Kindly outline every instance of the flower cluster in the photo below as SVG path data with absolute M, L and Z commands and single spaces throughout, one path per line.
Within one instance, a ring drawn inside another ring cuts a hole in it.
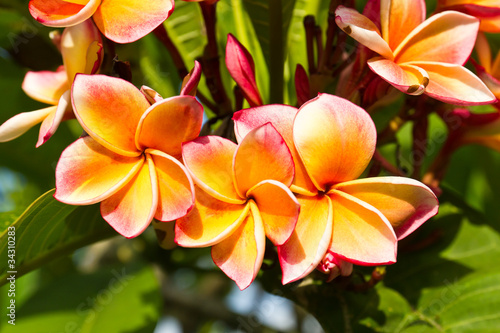
M 328 279 L 351 274 L 354 264 L 372 266 L 396 263 L 398 241 L 412 233 L 438 211 L 439 181 L 449 155 L 462 144 L 477 143 L 499 150 L 500 125 L 498 111 L 487 115 L 475 115 L 465 106 L 495 103 L 500 95 L 500 59 L 492 61 L 487 39 L 479 30 L 491 31 L 496 22 L 490 14 L 491 22 L 479 21 L 488 4 L 468 5 L 474 1 L 439 1 L 439 12 L 426 19 L 425 1 L 387 0 L 369 1 L 363 14 L 341 5 L 335 11 L 335 24 L 339 27 L 338 36 L 351 37 L 360 43 L 350 65 L 342 63 L 347 55 L 338 56 L 336 96 L 328 91 L 325 77 L 334 71 L 323 58 L 313 74 L 299 65 L 296 74 L 297 105 L 267 104 L 257 85 L 254 61 L 250 53 L 232 34 L 228 35 L 225 60 L 228 71 L 237 85 L 236 106 L 231 112 L 219 113 L 231 126 L 231 134 L 199 136 L 203 122 L 205 97 L 195 98 L 197 86 L 203 71 L 198 62 L 186 77 L 179 96 L 163 98 L 152 89 L 144 86 L 140 90 L 124 79 L 111 76 L 112 72 L 103 68 L 103 37 L 119 43 L 132 42 L 157 29 L 175 8 L 172 0 L 123 1 L 111 0 L 30 0 L 29 9 L 34 18 L 50 27 L 66 27 L 61 36 L 52 35 L 63 57 L 63 65 L 55 72 L 27 72 L 22 88 L 28 95 L 53 106 L 13 117 L 0 126 L 0 142 L 15 139 L 37 123 L 42 123 L 37 147 L 48 141 L 63 119 L 76 118 L 85 133 L 62 152 L 55 174 L 56 200 L 73 205 L 100 204 L 102 217 L 119 233 L 128 238 L 139 236 L 154 220 L 175 224 L 175 244 L 185 247 L 210 247 L 214 263 L 243 290 L 257 277 L 269 244 L 276 248 L 284 284 L 302 279 L 316 269 L 329 275 Z M 389 95 L 390 90 L 419 98 L 384 131 L 380 131 L 383 140 L 390 140 L 402 121 L 415 121 L 414 137 L 426 136 L 426 128 L 418 129 L 430 112 L 460 120 L 460 126 L 449 126 L 449 136 L 441 154 L 423 177 L 416 170 L 410 178 L 387 166 L 394 175 L 379 176 L 376 168 L 389 163 L 377 157 L 377 127 L 367 109 Z M 475 74 L 464 66 L 476 44 L 479 57 Z M 217 0 L 200 3 L 206 18 L 213 14 Z M 220 90 L 213 94 L 214 100 L 222 99 L 224 109 L 227 105 Z M 243 108 L 243 98 L 250 108 Z

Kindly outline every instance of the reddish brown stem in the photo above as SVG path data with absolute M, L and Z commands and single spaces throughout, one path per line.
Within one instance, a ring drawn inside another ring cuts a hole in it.
M 314 39 L 315 21 L 314 16 L 309 15 L 304 18 L 304 22 L 303 22 L 305 30 L 306 36 L 306 42 L 307 54 L 308 64 L 309 76 L 317 72 L 315 63 L 314 50 Z

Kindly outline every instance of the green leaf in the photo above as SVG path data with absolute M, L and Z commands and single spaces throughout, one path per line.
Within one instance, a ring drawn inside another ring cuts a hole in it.
M 79 332 L 83 333 L 98 332 L 116 333 L 121 332 L 152 332 L 160 316 L 162 307 L 160 290 L 152 268 L 148 266 L 138 267 L 123 267 L 107 268 L 92 274 L 68 274 L 42 285 L 32 296 L 16 309 L 16 317 L 15 326 L 7 324 L 6 320 L 1 320 L 2 332 L 37 332 L 41 333 L 62 332 Z
M 8 266 L 7 256 L 9 248 L 8 244 L 9 238 L 8 229 L 0 235 L 0 284 L 6 283 L 5 277 L 8 275 L 7 271 L 17 271 L 17 277 L 41 266 L 47 262 L 59 257 L 71 254 L 74 250 L 97 241 L 113 236 L 117 233 L 102 219 L 98 206 L 72 206 L 61 203 L 53 198 L 54 189 L 39 197 L 11 226 L 15 229 L 15 257 L 16 263 L 14 269 Z

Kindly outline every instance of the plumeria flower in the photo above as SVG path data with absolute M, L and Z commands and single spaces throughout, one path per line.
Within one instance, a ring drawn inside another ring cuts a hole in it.
M 479 20 L 471 16 L 453 11 L 448 11 L 437 14 L 425 20 L 426 10 L 424 0 L 409 1 L 405 0 L 380 0 L 380 31 L 375 23 L 355 10 L 341 6 L 335 11 L 337 25 L 356 40 L 381 55 L 367 60 L 370 69 L 402 92 L 413 95 L 426 94 L 434 98 L 447 103 L 465 105 L 492 104 L 496 99 L 483 82 L 474 74 L 463 66 L 472 52 L 479 26 Z
M 488 41 L 486 37 L 483 33 L 479 33 L 477 39 L 475 48 L 478 56 L 479 64 L 473 62 L 479 77 L 484 81 L 488 88 L 492 91 L 494 95 L 498 98 L 500 97 L 500 52 L 497 53 L 496 57 L 492 60 L 492 53 Z
M 194 205 L 194 185 L 184 166 L 179 161 L 182 142 L 194 139 L 200 133 L 204 108 L 191 96 L 178 96 L 165 99 L 151 105 L 145 95 L 126 80 L 99 75 L 80 75 L 76 76 L 72 91 L 73 106 L 76 117 L 89 136 L 78 139 L 62 153 L 56 169 L 56 187 L 55 198 L 64 203 L 75 205 L 86 205 L 101 202 L 101 215 L 119 233 L 128 238 L 137 236 L 149 225 L 153 218 L 162 221 L 172 221 L 185 215 Z
M 26 94 L 32 98 L 43 103 L 51 104 L 53 106 L 30 112 L 21 113 L 11 118 L 0 126 L 0 142 L 10 141 L 20 136 L 37 124 L 41 123 L 38 140 L 36 147 L 42 145 L 54 134 L 62 120 L 74 118 L 70 98 L 70 88 L 77 73 L 93 74 L 98 71 L 102 61 L 102 44 L 100 35 L 90 19 L 73 27 L 65 29 L 58 44 L 62 55 L 64 65 L 59 67 L 56 72 L 46 71 L 35 72 L 29 71 L 25 76 L 22 87 Z
M 166 20 L 170 15 L 174 8 L 174 0 L 148 0 L 144 1 L 128 0 L 30 0 L 29 5 L 29 10 L 32 16 L 38 21 L 46 26 L 55 27 L 68 27 L 76 25 L 92 17 L 95 23 L 99 29 L 107 38 L 119 43 L 129 43 L 137 40 L 143 37 L 152 31 Z
M 479 30 L 487 32 L 496 33 L 500 32 L 500 4 L 498 0 L 438 0 L 437 7 L 437 11 L 452 10 L 459 11 L 469 15 L 474 16 L 481 20 Z
M 321 262 L 339 264 L 341 260 L 360 265 L 374 265 L 394 263 L 396 259 L 397 240 L 404 238 L 437 212 L 437 199 L 430 189 L 416 180 L 399 177 L 382 177 L 358 179 L 372 158 L 376 143 L 376 132 L 374 124 L 369 115 L 363 109 L 344 99 L 326 94 L 322 94 L 302 105 L 300 109 L 282 105 L 268 105 L 240 111 L 234 115 L 236 137 L 240 138 L 263 123 L 271 122 L 282 135 L 292 153 L 297 174 L 291 187 L 302 209 L 293 235 L 278 249 L 284 284 L 303 278 L 318 266 Z M 337 261 L 331 261 L 332 254 Z
M 267 123 L 250 131 L 238 145 L 226 139 L 216 136 L 201 137 L 184 144 L 182 150 L 183 161 L 197 185 L 195 207 L 189 214 L 176 222 L 176 244 L 186 247 L 203 247 L 212 246 L 212 258 L 216 265 L 242 289 L 248 287 L 255 278 L 262 264 L 267 236 L 275 245 L 281 245 L 287 241 L 295 227 L 299 210 L 299 204 L 288 187 L 292 182 L 294 175 L 294 164 L 289 150 L 282 137 L 271 124 Z

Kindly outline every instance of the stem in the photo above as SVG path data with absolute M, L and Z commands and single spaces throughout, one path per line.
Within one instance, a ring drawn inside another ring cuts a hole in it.
M 382 168 L 395 175 L 403 177 L 404 177 L 408 176 L 400 170 L 389 162 L 386 158 L 382 156 L 378 150 L 375 150 L 375 152 L 373 156 L 373 159 L 379 163 Z
M 189 72 L 186 67 L 183 60 L 181 55 L 176 46 L 172 41 L 169 36 L 163 24 L 160 24 L 153 32 L 158 39 L 166 48 L 169 52 L 171 56 L 180 78 L 183 79 Z
M 303 21 L 306 37 L 306 42 L 307 54 L 308 64 L 309 76 L 317 72 L 316 71 L 314 53 L 314 34 L 315 20 L 312 15 L 309 15 L 304 18 L 304 23 Z
M 279 104 L 283 103 L 284 75 L 284 46 L 283 42 L 284 38 L 283 33 L 282 1 L 280 0 L 269 1 L 269 38 L 270 42 L 269 46 L 270 58 L 270 103 L 275 103 Z

